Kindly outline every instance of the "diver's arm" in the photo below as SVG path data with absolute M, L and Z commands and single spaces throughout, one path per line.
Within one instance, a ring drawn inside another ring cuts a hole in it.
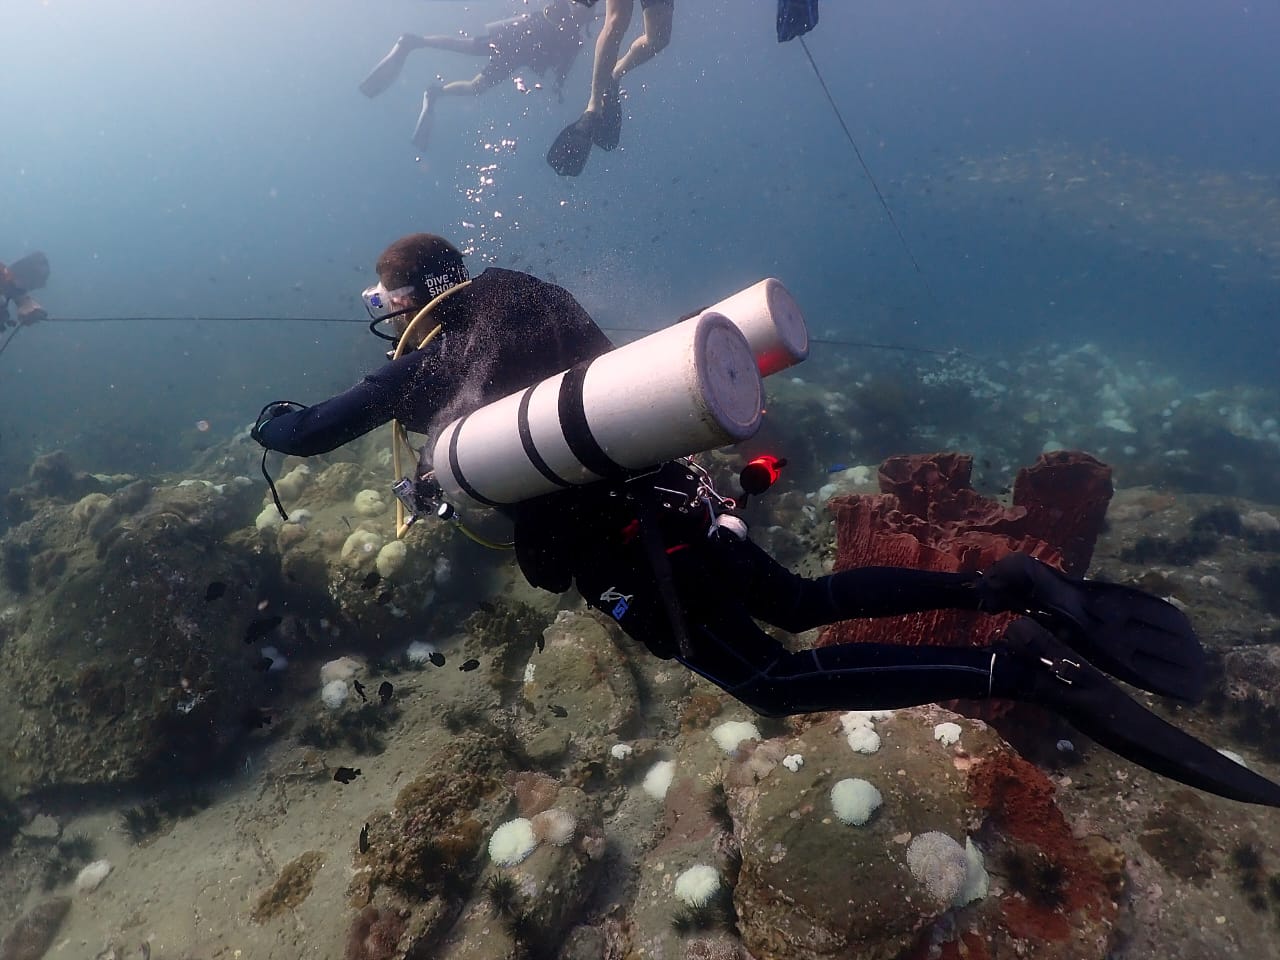
M 396 414 L 413 378 L 424 362 L 424 355 L 419 351 L 391 361 L 343 393 L 310 407 L 283 411 L 259 423 L 254 430 L 254 438 L 268 449 L 295 456 L 312 456 L 328 452 L 359 437 L 392 419 Z

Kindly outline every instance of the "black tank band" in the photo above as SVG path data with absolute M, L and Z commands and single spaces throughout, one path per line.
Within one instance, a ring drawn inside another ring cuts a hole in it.
M 563 377 L 558 397 L 558 411 L 561 429 L 571 451 L 584 467 L 603 478 L 625 475 L 627 470 L 608 456 L 591 432 L 584 407 L 583 384 L 592 361 L 586 361 L 571 368 Z
M 549 481 L 561 487 L 569 487 L 573 485 L 558 476 L 550 467 L 537 449 L 533 439 L 528 416 L 532 395 L 538 384 L 527 389 L 521 396 L 518 407 L 518 430 L 523 449 L 529 461 L 541 475 Z

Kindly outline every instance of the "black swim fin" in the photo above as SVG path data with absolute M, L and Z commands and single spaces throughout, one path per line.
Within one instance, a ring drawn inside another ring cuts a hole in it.
M 559 176 L 578 176 L 584 169 L 593 145 L 593 130 L 596 118 L 592 113 L 584 112 L 579 119 L 565 127 L 556 138 L 548 152 L 546 160 Z
M 1137 589 L 1117 584 L 1070 577 L 1021 552 L 1001 559 L 982 577 L 978 589 L 995 602 L 991 606 L 984 597 L 983 609 L 1020 611 L 1048 628 L 1094 666 L 1127 683 L 1158 694 L 1193 703 L 1202 698 L 1207 680 L 1204 650 L 1187 617 L 1171 603 Z
M 619 89 L 615 80 L 604 94 L 601 111 L 592 128 L 592 138 L 594 145 L 606 151 L 612 151 L 619 145 L 622 122 L 622 111 Z
M 776 29 L 778 42 L 785 42 L 805 34 L 816 27 L 819 19 L 818 0 L 778 0 L 777 8 Z
M 995 690 L 995 695 L 1036 703 L 1059 714 L 1086 735 L 1113 752 L 1163 776 L 1217 795 L 1242 802 L 1280 807 L 1280 786 L 1168 723 L 1126 695 L 1102 673 L 1034 621 L 1020 617 L 1004 634 L 1003 650 L 1029 672 L 1029 681 L 1015 692 Z

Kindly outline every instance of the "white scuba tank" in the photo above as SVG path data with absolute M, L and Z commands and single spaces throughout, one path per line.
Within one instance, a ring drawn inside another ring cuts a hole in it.
M 552 492 L 651 467 L 665 461 L 745 440 L 759 429 L 763 407 L 762 373 L 786 368 L 807 356 L 808 338 L 800 310 L 778 280 L 765 280 L 721 302 L 731 315 L 710 307 L 689 319 L 635 341 L 479 409 L 448 424 L 434 443 L 432 462 L 436 480 L 449 503 L 461 508 L 507 505 Z

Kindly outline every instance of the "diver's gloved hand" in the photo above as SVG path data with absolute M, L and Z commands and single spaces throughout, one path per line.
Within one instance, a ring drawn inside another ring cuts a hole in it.
M 48 318 L 47 312 L 44 307 L 28 295 L 24 294 L 15 300 L 18 323 L 24 326 L 30 325 Z
M 1280 807 L 1280 786 L 1220 753 L 1217 749 L 1172 725 L 1125 694 L 1112 680 L 1039 624 L 1022 617 L 1011 624 L 995 651 L 991 677 L 991 696 L 1033 703 L 1055 712 L 1104 747 L 1156 773 L 1210 793 L 1238 801 Z
M 778 0 L 777 11 L 777 42 L 785 42 L 807 33 L 817 25 L 819 19 L 818 0 Z
M 277 401 L 268 404 L 263 408 L 250 432 L 251 438 L 261 445 L 269 448 L 262 435 L 263 428 L 271 421 L 280 415 L 298 410 L 307 409 L 304 405 L 290 401 Z

